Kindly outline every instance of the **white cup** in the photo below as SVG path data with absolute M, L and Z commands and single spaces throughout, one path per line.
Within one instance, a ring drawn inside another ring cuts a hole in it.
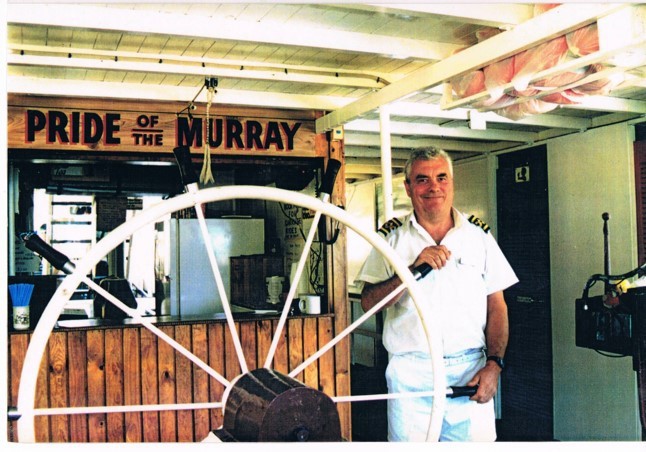
M 29 329 L 30 323 L 30 310 L 29 306 L 13 306 L 13 328 L 16 330 L 25 330 Z
M 299 306 L 301 313 L 308 314 L 321 314 L 321 300 L 320 296 L 316 295 L 309 295 L 300 295 Z

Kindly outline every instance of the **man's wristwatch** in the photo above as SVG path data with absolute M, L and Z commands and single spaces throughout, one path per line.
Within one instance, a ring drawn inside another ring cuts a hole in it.
M 503 359 L 499 357 L 494 355 L 491 355 L 487 357 L 487 361 L 493 361 L 499 366 L 501 370 L 504 370 L 505 365 Z

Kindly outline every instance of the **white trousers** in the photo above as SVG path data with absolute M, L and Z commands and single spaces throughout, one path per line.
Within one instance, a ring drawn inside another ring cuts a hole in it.
M 479 404 L 466 397 L 459 397 L 454 399 L 447 398 L 446 408 L 444 413 L 440 441 L 495 441 L 496 437 L 493 399 L 485 404 Z M 388 399 L 388 441 L 425 442 L 430 421 L 433 397 L 414 398 Z M 433 376 L 430 355 L 418 353 L 391 356 L 386 372 L 389 393 L 433 390 Z M 445 358 L 447 386 L 464 386 L 486 362 L 486 356 L 482 350 L 472 349 L 460 354 Z

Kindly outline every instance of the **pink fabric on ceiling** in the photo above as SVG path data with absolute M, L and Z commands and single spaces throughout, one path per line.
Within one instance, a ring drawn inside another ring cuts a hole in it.
M 507 106 L 511 105 L 516 102 L 517 98 L 514 96 L 508 94 L 504 94 L 496 99 L 491 98 L 487 98 L 474 103 L 474 107 L 478 108 L 495 109 L 503 108 Z
M 591 54 L 599 50 L 598 30 L 596 23 L 578 29 L 491 64 L 483 68 L 450 80 L 455 94 L 458 98 L 465 98 L 486 90 L 489 96 L 473 103 L 472 107 L 490 110 L 510 119 L 520 119 L 529 115 L 548 112 L 561 105 L 580 103 L 586 95 L 607 94 L 622 80 L 618 77 L 598 79 L 573 88 L 566 87 L 604 69 L 602 65 L 591 65 L 577 68 L 532 81 L 537 74 L 569 60 Z M 499 29 L 485 28 L 475 32 L 479 43 L 503 32 Z M 534 17 L 561 5 L 544 3 L 534 5 Z M 542 92 L 561 89 L 561 91 L 542 96 Z
M 564 35 L 548 41 L 516 54 L 514 58 L 514 73 L 512 79 L 514 87 L 517 91 L 522 91 L 527 89 L 530 85 L 531 78 L 540 72 L 560 64 L 566 57 L 568 50 L 567 42 Z
M 556 7 L 561 5 L 562 4 L 540 3 L 536 3 L 538 4 L 534 4 L 533 13 L 534 17 Z
M 569 51 L 576 56 L 585 56 L 595 52 L 599 51 L 599 42 L 597 24 L 595 23 L 578 29 L 565 35 L 565 36 Z
M 538 89 L 547 89 L 561 87 L 577 81 L 586 76 L 587 70 L 587 66 L 569 71 L 562 72 L 553 76 L 538 80 L 532 83 L 532 86 Z
M 463 76 L 454 78 L 450 80 L 454 93 L 460 98 L 465 98 L 484 91 L 485 90 L 484 77 L 484 72 L 481 70 L 477 70 L 466 74 Z
M 487 66 L 483 69 L 485 77 L 484 83 L 486 88 L 489 93 L 492 102 L 495 102 L 503 96 L 504 92 L 504 85 L 509 84 L 514 76 L 514 57 L 512 56 Z
M 567 89 L 560 92 L 554 93 L 541 97 L 542 101 L 558 104 L 563 104 L 563 105 L 580 103 L 585 96 L 575 92 L 570 89 Z
M 528 100 L 493 111 L 501 116 L 514 120 L 518 120 L 531 115 L 546 113 L 558 107 L 558 105 L 556 104 L 546 102 L 539 99 L 528 99 Z
M 573 88 L 572 90 L 578 94 L 587 95 L 606 95 L 620 83 L 623 81 L 623 75 L 619 74 L 614 75 L 616 76 L 603 78 L 583 84 Z M 586 75 L 591 75 L 604 70 L 605 66 L 601 64 L 594 64 L 589 66 Z

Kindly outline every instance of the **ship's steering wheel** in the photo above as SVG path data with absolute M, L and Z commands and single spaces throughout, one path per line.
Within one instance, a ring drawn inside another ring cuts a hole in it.
M 48 340 L 63 309 L 79 285 L 83 283 L 121 309 L 230 390 L 234 384 L 154 325 L 150 320 L 142 316 L 106 291 L 87 276 L 101 259 L 143 227 L 158 221 L 177 211 L 194 207 L 205 234 L 204 220 L 201 207 L 207 203 L 239 199 L 253 199 L 285 203 L 309 209 L 315 213 L 285 305 L 263 368 L 270 369 L 278 340 L 287 318 L 288 312 L 315 236 L 316 229 L 322 214 L 350 228 L 382 254 L 392 266 L 402 282 L 399 288 L 350 325 L 288 374 L 292 378 L 358 327 L 400 292 L 407 289 L 420 316 L 432 359 L 435 388 L 446 388 L 446 380 L 442 352 L 441 329 L 434 315 L 420 302 L 423 298 L 416 280 L 430 271 L 430 267 L 417 269 L 414 274 L 388 244 L 375 231 L 369 231 L 346 211 L 328 202 L 340 163 L 330 159 L 321 188 L 319 198 L 283 189 L 254 186 L 229 186 L 199 189 L 187 148 L 176 148 L 175 153 L 186 190 L 184 194 L 160 202 L 113 230 L 97 243 L 82 260 L 75 264 L 35 236 L 25 238 L 25 245 L 41 255 L 67 274 L 48 304 L 35 328 L 27 350 L 21 375 L 16 409 L 13 416 L 17 421 L 19 442 L 35 442 L 34 416 L 87 413 L 94 413 L 174 409 L 192 409 L 184 404 L 176 406 L 123 406 L 51 408 L 41 408 L 34 406 L 39 366 L 46 352 Z M 215 253 L 209 241 L 204 241 L 239 359 L 242 375 L 249 372 L 240 346 L 231 311 L 215 259 Z M 427 441 L 438 441 L 446 399 L 446 393 L 438 389 L 434 395 L 428 429 Z M 195 409 L 219 407 L 224 409 L 226 400 L 195 404 Z M 331 398 L 338 403 L 360 401 L 362 396 L 340 396 Z M 393 398 L 386 394 L 375 398 Z

